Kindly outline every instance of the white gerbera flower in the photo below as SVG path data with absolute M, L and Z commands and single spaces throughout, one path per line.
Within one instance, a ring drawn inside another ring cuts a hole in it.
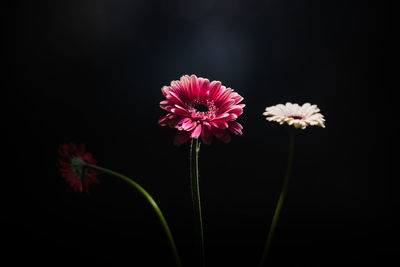
M 319 113 L 319 108 L 315 105 L 311 105 L 310 103 L 306 103 L 301 106 L 289 102 L 285 104 L 287 105 L 279 104 L 275 106 L 267 107 L 263 115 L 267 116 L 267 121 L 275 121 L 281 124 L 286 123 L 289 125 L 293 125 L 297 128 L 305 129 L 309 125 L 316 125 L 325 128 L 324 124 L 325 120 L 322 114 Z

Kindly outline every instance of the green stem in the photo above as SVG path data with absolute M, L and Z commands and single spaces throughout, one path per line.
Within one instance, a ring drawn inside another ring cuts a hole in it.
M 193 203 L 194 215 L 195 233 L 197 241 L 198 239 L 199 244 L 200 256 L 199 254 L 200 260 L 200 266 L 205 266 L 204 240 L 203 234 L 203 230 L 201 209 L 200 196 L 199 183 L 198 160 L 198 155 L 200 148 L 198 139 L 192 139 L 191 143 L 190 160 L 190 166 L 191 186 Z
M 284 179 L 282 190 L 280 194 L 278 202 L 274 213 L 271 225 L 269 231 L 267 239 L 262 256 L 261 261 L 260 259 L 259 267 L 263 267 L 267 259 L 273 238 L 276 229 L 283 203 L 287 194 L 288 190 L 293 162 L 294 154 L 294 130 L 290 134 L 289 148 L 288 163 L 286 173 Z
M 166 220 L 157 204 L 148 192 L 138 184 L 129 178 L 114 171 L 94 165 L 85 163 L 85 166 L 89 167 L 102 172 L 116 177 L 128 183 L 134 187 L 146 198 L 153 208 L 157 215 L 163 227 L 168 239 L 170 247 L 174 255 L 175 261 L 177 266 L 180 267 L 182 266 L 178 252 L 171 232 L 168 225 Z

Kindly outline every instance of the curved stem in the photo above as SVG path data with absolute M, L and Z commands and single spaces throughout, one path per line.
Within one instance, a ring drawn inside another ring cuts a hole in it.
M 192 197 L 193 201 L 195 232 L 196 238 L 199 242 L 200 258 L 200 266 L 205 266 L 204 240 L 203 234 L 203 230 L 201 209 L 200 196 L 199 183 L 198 160 L 198 155 L 200 148 L 198 139 L 192 139 L 191 143 L 190 160 L 190 167 L 191 185 Z
M 157 215 L 163 227 L 168 239 L 170 247 L 174 255 L 175 261 L 177 266 L 180 267 L 182 266 L 178 252 L 171 232 L 168 225 L 166 220 L 157 204 L 151 196 L 145 189 L 135 182 L 129 178 L 114 171 L 94 165 L 85 163 L 85 167 L 86 166 L 118 178 L 128 183 L 134 187 L 146 198 L 153 208 Z
M 261 261 L 260 259 L 259 267 L 263 267 L 267 259 L 268 255 L 279 218 L 283 203 L 287 194 L 291 173 L 293 163 L 294 153 L 294 131 L 290 132 L 289 148 L 288 163 L 286 173 L 284 179 L 282 190 L 280 194 L 278 202 L 274 213 L 271 225 L 269 231 L 267 239 L 262 256 Z

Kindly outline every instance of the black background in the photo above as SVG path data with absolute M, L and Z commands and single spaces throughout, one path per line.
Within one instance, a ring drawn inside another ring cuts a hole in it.
M 4 154 L 6 158 L 2 179 L 2 208 L 4 260 L 55 266 L 62 264 L 156 266 L 172 266 L 173 262 L 164 234 L 151 208 L 132 188 L 111 177 L 100 175 L 101 184 L 92 187 L 89 195 L 75 194 L 60 176 L 56 164 L 56 150 L 65 142 L 84 143 L 101 165 L 130 176 L 153 195 L 166 216 L 174 235 L 185 266 L 195 266 L 191 199 L 189 183 L 189 144 L 174 148 L 172 141 L 176 131 L 156 123 L 166 113 L 157 105 L 163 99 L 160 88 L 186 73 L 221 81 L 245 97 L 245 113 L 237 119 L 244 127 L 244 135 L 225 145 L 216 139 L 211 146 L 202 145 L 200 155 L 200 180 L 208 266 L 257 266 L 282 183 L 287 158 L 288 128 L 264 120 L 264 107 L 287 102 L 317 104 L 326 119 L 326 128 L 313 127 L 297 131 L 294 169 L 288 197 L 284 205 L 271 253 L 270 266 L 344 266 L 386 265 L 398 247 L 387 245 L 392 241 L 396 224 L 388 214 L 396 211 L 396 202 L 388 196 L 386 165 L 377 165 L 377 158 L 385 158 L 388 147 L 387 140 L 378 140 L 381 115 L 374 108 L 374 103 L 385 88 L 380 75 L 385 64 L 386 5 L 367 1 L 227 1 L 31 1 L 2 4 L 3 38 L 3 89 L 6 94 L 3 105 Z

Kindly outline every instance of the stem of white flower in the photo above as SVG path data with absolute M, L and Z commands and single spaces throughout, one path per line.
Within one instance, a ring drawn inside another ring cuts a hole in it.
M 258 267 L 262 267 L 264 266 L 268 256 L 273 238 L 276 229 L 283 203 L 287 194 L 289 185 L 292 168 L 294 155 L 294 150 L 295 132 L 293 129 L 290 134 L 289 146 L 288 163 L 286 173 L 284 179 L 282 190 L 280 194 L 278 202 L 275 210 L 267 239 L 261 259 Z

